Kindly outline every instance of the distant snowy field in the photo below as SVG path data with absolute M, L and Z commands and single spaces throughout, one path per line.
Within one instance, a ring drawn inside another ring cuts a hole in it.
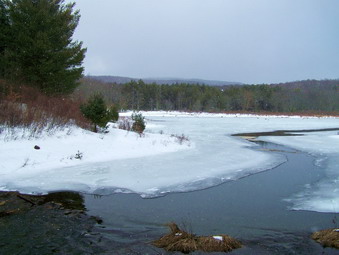
M 6 132 L 0 133 L 0 190 L 17 190 L 28 193 L 42 193 L 61 190 L 72 190 L 89 193 L 102 194 L 110 194 L 116 192 L 134 192 L 146 197 L 158 196 L 171 192 L 182 192 L 206 188 L 230 180 L 234 180 L 255 173 L 273 168 L 287 160 L 282 155 L 254 150 L 255 144 L 231 135 L 235 133 L 269 131 L 285 129 L 314 129 L 339 127 L 339 118 L 318 118 L 266 116 L 168 112 L 142 112 L 147 121 L 146 135 L 140 138 L 136 133 L 110 128 L 108 134 L 96 134 L 73 127 L 71 134 L 66 131 L 61 131 L 52 136 L 44 135 L 38 139 L 5 140 Z M 314 154 L 318 158 L 324 160 L 322 166 L 326 168 L 329 178 L 308 187 L 304 194 L 300 194 L 291 201 L 295 203 L 295 209 L 303 209 L 327 212 L 339 211 L 339 135 L 335 132 L 316 132 L 296 137 L 267 137 L 263 139 Z M 188 136 L 191 141 L 181 144 L 171 134 Z M 130 116 L 131 112 L 121 114 L 121 116 Z M 39 146 L 41 150 L 34 150 L 35 145 Z

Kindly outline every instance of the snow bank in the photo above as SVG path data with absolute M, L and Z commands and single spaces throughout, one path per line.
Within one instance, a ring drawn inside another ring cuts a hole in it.
M 72 189 L 72 186 L 67 187 L 62 184 L 63 178 L 60 174 L 63 170 L 72 167 L 87 167 L 97 163 L 110 162 L 117 160 L 126 160 L 175 152 L 185 150 L 193 147 L 194 145 L 188 142 L 181 144 L 175 138 L 158 134 L 146 134 L 140 137 L 137 133 L 111 128 L 109 128 L 107 134 L 99 134 L 91 132 L 76 127 L 66 130 L 61 130 L 54 132 L 53 137 L 47 134 L 42 134 L 40 138 L 7 140 L 5 132 L 0 135 L 0 189 L 19 189 L 24 188 L 28 193 L 31 190 L 25 188 L 26 185 L 20 185 L 20 180 L 25 182 L 34 190 L 33 186 L 40 186 L 41 183 L 45 183 L 45 187 L 38 192 L 45 192 L 55 190 Z M 45 175 L 46 180 L 40 180 L 40 184 L 33 180 Z M 20 130 L 16 130 L 18 138 L 24 136 L 20 134 Z M 52 182 L 58 182 L 59 184 L 53 186 Z M 33 149 L 36 145 L 41 149 Z M 73 183 L 77 182 L 76 176 Z
M 226 137 L 222 139 L 210 137 L 197 142 L 199 146 L 180 145 L 174 140 L 162 140 L 158 138 L 169 136 L 153 134 L 146 134 L 152 139 L 140 138 L 131 133 L 118 136 L 115 132 L 108 138 L 101 139 L 93 135 L 75 134 L 70 137 L 48 138 L 38 141 L 7 142 L 1 149 L 1 157 L 2 167 L 0 185 L 1 189 L 10 190 L 17 189 L 23 192 L 32 193 L 41 193 L 58 190 L 75 190 L 83 192 L 101 194 L 110 194 L 114 192 L 134 192 L 146 197 L 158 196 L 169 192 L 194 190 L 212 186 L 227 180 L 236 179 L 258 171 L 269 169 L 285 160 L 279 157 L 274 157 L 266 153 L 254 151 L 249 149 L 251 145 L 246 142 Z M 79 149 L 83 153 L 83 159 L 78 160 L 73 157 Z M 42 148 L 38 151 L 33 149 L 36 142 Z M 26 158 L 30 159 L 24 167 Z M 5 161 L 11 155 L 13 157 Z

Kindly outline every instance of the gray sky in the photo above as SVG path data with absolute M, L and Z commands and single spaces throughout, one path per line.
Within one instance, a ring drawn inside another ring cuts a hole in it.
M 254 83 L 267 83 L 311 79 L 339 78 L 339 0 L 118 0 L 75 0 L 77 9 L 80 9 L 81 19 L 74 38 L 83 41 L 88 50 L 84 64 L 85 74 L 125 76 L 140 78 L 157 77 L 197 78 Z

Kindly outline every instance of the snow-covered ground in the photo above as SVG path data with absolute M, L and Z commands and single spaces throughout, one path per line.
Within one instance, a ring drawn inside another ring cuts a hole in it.
M 75 191 L 77 186 L 86 185 L 86 181 L 96 183 L 100 178 L 100 171 L 92 178 L 89 173 L 95 164 L 102 164 L 113 165 L 115 161 L 123 160 L 127 162 L 131 159 L 138 160 L 143 157 L 172 153 L 192 148 L 194 144 L 187 142 L 180 144 L 177 138 L 159 134 L 145 134 L 141 136 L 133 132 L 129 132 L 111 127 L 108 128 L 108 133 L 104 134 L 95 133 L 72 126 L 53 132 L 53 136 L 43 132 L 39 138 L 30 138 L 25 135 L 21 129 L 17 129 L 15 135 L 9 136 L 6 131 L 0 134 L 0 190 L 19 190 L 23 192 L 33 193 L 35 192 L 42 193 L 55 190 L 73 189 L 73 184 Z M 79 181 L 78 177 L 83 174 L 86 177 Z M 119 172 L 115 172 L 111 175 L 119 175 Z M 8 137 L 16 137 L 14 140 Z M 36 145 L 40 149 L 34 149 Z M 88 191 L 86 188 L 82 191 Z
M 228 180 L 236 179 L 277 166 L 286 160 L 283 156 L 266 152 L 254 150 L 254 144 L 240 138 L 229 136 L 235 133 L 267 131 L 286 129 L 311 129 L 339 127 L 339 118 L 318 118 L 214 114 L 199 114 L 172 112 L 142 112 L 147 121 L 146 136 L 140 137 L 134 133 L 110 128 L 109 134 L 96 134 L 76 128 L 69 135 L 64 131 L 52 136 L 44 136 L 39 139 L 22 139 L 7 141 L 3 139 L 4 134 L 0 135 L 0 190 L 17 190 L 30 193 L 41 193 L 59 190 L 73 190 L 90 193 L 105 194 L 116 192 L 134 192 L 146 197 L 159 195 L 170 192 L 195 190 L 212 186 Z M 302 137 L 272 137 L 273 141 L 315 154 L 318 158 L 321 152 L 327 159 L 326 169 L 339 181 L 338 159 L 338 135 L 334 132 L 323 132 L 321 133 L 310 133 Z M 190 143 L 179 144 L 176 138 L 169 136 L 172 134 L 189 136 Z M 322 211 L 328 210 L 322 205 L 322 209 L 316 206 L 307 209 Z M 329 185 L 326 180 L 326 192 L 330 191 L 336 183 Z M 333 203 L 339 208 L 339 200 L 331 202 L 331 212 L 333 212 Z M 298 209 L 305 209 L 305 205 L 298 200 Z M 312 186 L 311 190 L 315 191 L 321 188 Z M 40 146 L 40 150 L 34 150 L 35 145 Z M 128 112 L 120 115 L 128 116 L 132 112 Z M 317 151 L 311 151 L 315 146 Z

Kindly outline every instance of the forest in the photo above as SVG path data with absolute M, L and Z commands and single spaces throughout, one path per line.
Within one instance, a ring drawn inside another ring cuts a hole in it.
M 273 84 L 210 86 L 198 84 L 189 84 L 183 83 L 171 85 L 159 85 L 155 83 L 147 84 L 143 80 L 129 82 L 124 84 L 107 83 L 93 79 L 85 76 L 81 81 L 80 85 L 73 94 L 79 97 L 88 98 L 91 94 L 96 93 L 102 94 L 105 98 L 106 102 L 122 109 L 141 110 L 167 110 L 190 111 L 225 112 L 252 112 L 303 113 L 325 113 L 338 114 L 339 110 L 339 80 L 308 80 L 285 83 Z

